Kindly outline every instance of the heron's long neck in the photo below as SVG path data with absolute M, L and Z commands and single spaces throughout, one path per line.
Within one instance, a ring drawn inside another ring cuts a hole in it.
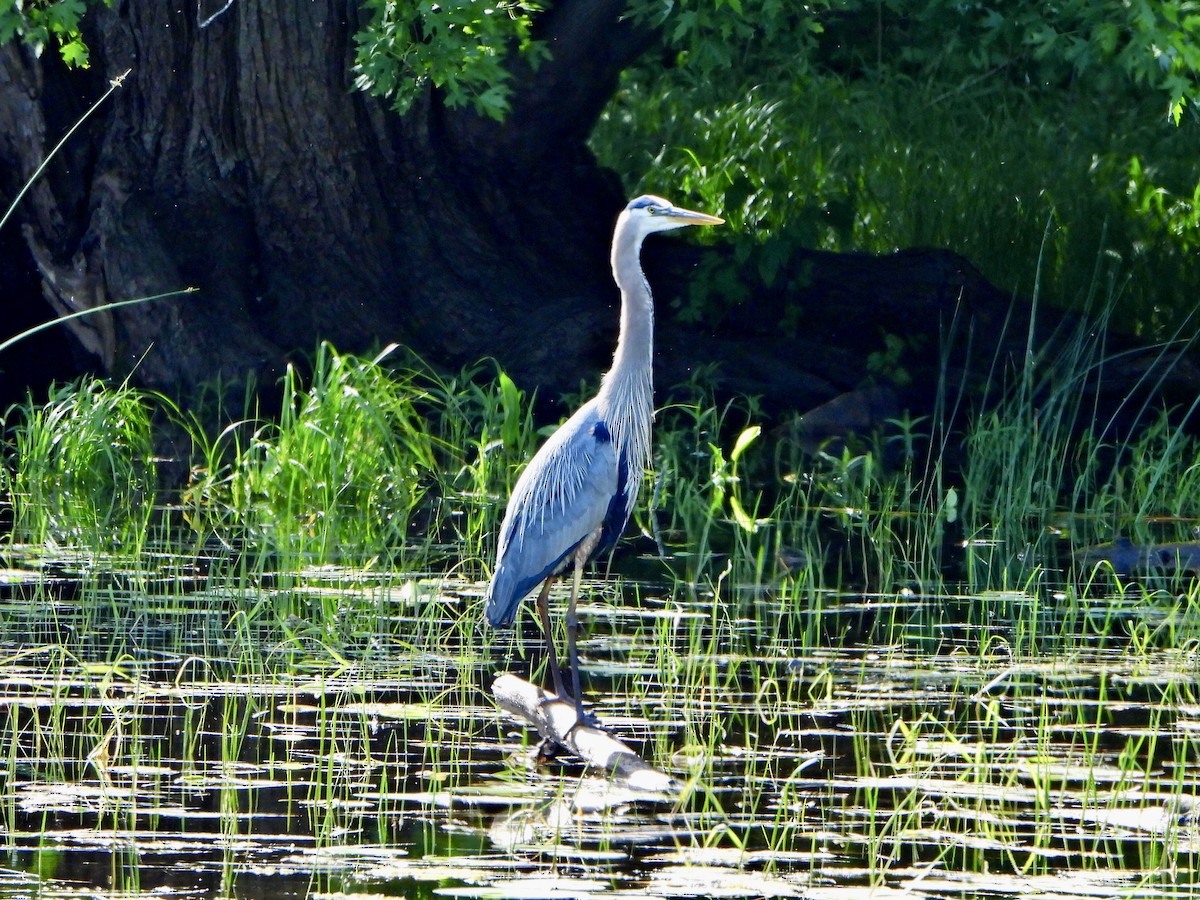
M 631 231 L 616 234 L 612 254 L 613 274 L 622 295 L 620 333 L 612 367 L 603 379 L 599 397 L 602 413 L 609 423 L 618 446 L 627 453 L 631 485 L 634 492 L 649 459 L 653 408 L 652 365 L 653 339 L 653 310 L 651 294 L 640 265 L 640 238 Z

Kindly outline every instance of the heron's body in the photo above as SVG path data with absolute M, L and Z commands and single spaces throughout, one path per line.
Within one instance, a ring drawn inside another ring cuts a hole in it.
M 571 416 L 537 452 L 520 477 L 511 495 L 501 529 L 496 566 L 484 603 L 487 622 L 499 627 L 511 623 L 522 599 L 542 583 L 538 604 L 557 692 L 563 694 L 563 686 L 551 640 L 546 602 L 551 579 L 573 568 L 575 579 L 568 614 L 568 633 L 576 705 L 580 704 L 574 637 L 574 610 L 582 568 L 591 557 L 611 549 L 622 534 L 634 507 L 651 448 L 653 315 L 652 298 L 638 260 L 642 241 L 649 233 L 692 224 L 719 224 L 719 218 L 676 208 L 661 198 L 646 196 L 632 200 L 618 220 L 612 247 L 612 271 L 622 295 L 620 334 L 612 366 L 604 377 L 599 392 Z
M 588 558 L 611 547 L 625 527 L 636 487 L 630 485 L 629 455 L 617 442 L 600 410 L 601 406 L 596 397 L 578 410 L 543 446 L 514 487 L 502 529 L 496 569 L 488 593 L 486 612 L 489 623 L 497 627 L 511 624 L 521 600 L 541 582 L 569 567 L 577 550 L 586 547 Z

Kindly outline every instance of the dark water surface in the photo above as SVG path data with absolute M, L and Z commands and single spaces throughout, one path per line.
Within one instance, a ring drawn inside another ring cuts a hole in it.
M 498 712 L 487 689 L 496 670 L 527 674 L 540 640 L 530 621 L 518 638 L 475 633 L 481 586 L 443 577 L 322 570 L 235 587 L 165 561 L 160 572 L 123 572 L 89 556 L 53 562 L 15 557 L 0 561 L 1 821 L 6 858 L 0 878 L 2 896 L 195 896 L 1021 898 L 1200 896 L 1196 800 L 1200 793 L 1200 664 L 1194 640 L 1172 641 L 1180 610 L 1109 598 L 1085 602 L 1018 594 L 987 598 L 814 594 L 781 587 L 724 603 L 659 584 L 593 585 L 582 646 L 586 683 L 602 722 L 683 785 L 677 797 L 638 795 L 567 760 L 534 765 L 535 734 Z M 312 625 L 332 604 L 334 628 Z

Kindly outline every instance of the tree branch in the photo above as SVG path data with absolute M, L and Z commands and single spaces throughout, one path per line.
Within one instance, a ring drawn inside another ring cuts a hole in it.
M 534 68 L 522 60 L 512 64 L 511 112 L 501 125 L 474 115 L 456 116 L 453 127 L 463 145 L 490 158 L 518 159 L 531 168 L 547 156 L 573 155 L 581 149 L 603 107 L 616 90 L 618 75 L 658 40 L 657 31 L 636 25 L 624 16 L 625 0 L 562 0 L 538 19 L 533 38 L 545 42 L 551 55 Z
M 619 75 L 654 44 L 659 36 L 655 30 L 638 26 L 623 16 L 626 0 L 576 0 L 556 5 L 544 18 L 535 37 L 546 42 L 552 56 L 531 73 L 517 72 L 519 89 L 513 97 L 511 123 L 514 128 L 537 132 L 545 142 L 586 140 L 600 112 L 616 90 Z

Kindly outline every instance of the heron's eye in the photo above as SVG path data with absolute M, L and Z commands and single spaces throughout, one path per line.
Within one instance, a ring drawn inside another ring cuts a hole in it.
M 645 207 L 651 216 L 664 214 L 665 210 L 663 207 L 652 205 Z

